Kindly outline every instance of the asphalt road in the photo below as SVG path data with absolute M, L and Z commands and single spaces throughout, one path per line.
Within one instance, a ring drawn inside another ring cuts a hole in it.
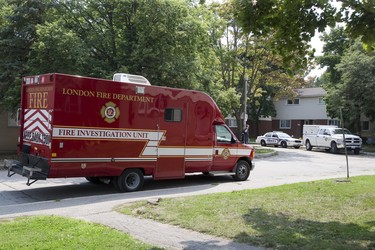
M 325 179 L 346 179 L 347 175 L 346 157 L 342 154 L 337 155 L 320 151 L 306 151 L 302 149 L 290 149 L 276 148 L 278 155 L 266 158 L 255 158 L 255 170 L 251 172 L 249 179 L 243 182 L 235 182 L 230 176 L 204 176 L 200 174 L 190 175 L 182 180 L 154 181 L 150 178 L 146 179 L 143 191 L 131 193 L 119 193 L 110 185 L 97 185 L 87 182 L 84 178 L 52 179 L 45 181 L 38 181 L 30 186 L 26 186 L 26 179 L 17 175 L 8 178 L 6 171 L 0 171 L 0 218 L 9 218 L 24 215 L 53 214 L 78 218 L 105 224 L 131 234 L 142 241 L 172 249 L 249 249 L 248 245 L 242 246 L 230 241 L 216 238 L 209 236 L 186 231 L 160 224 L 152 224 L 155 222 L 141 220 L 121 215 L 114 215 L 113 208 L 124 203 L 145 199 L 152 199 L 181 196 L 196 195 L 220 192 L 227 192 L 246 189 L 252 189 L 285 184 Z M 349 176 L 368 175 L 375 175 L 375 155 L 354 155 L 350 154 L 348 158 L 349 168 Z M 160 237 L 160 230 L 163 230 L 163 238 Z
M 274 148 L 279 152 L 276 156 L 255 159 L 255 170 L 251 172 L 249 179 L 244 182 L 234 182 L 230 176 L 204 176 L 200 174 L 190 175 L 181 180 L 154 181 L 150 178 L 146 178 L 143 191 L 132 193 L 119 193 L 110 185 L 97 185 L 89 183 L 83 178 L 52 179 L 38 181 L 30 186 L 26 186 L 26 178 L 16 175 L 9 178 L 6 171 L 0 171 L 0 216 L 12 213 L 12 209 L 8 209 L 15 205 L 25 204 L 38 203 L 45 201 L 80 200 L 84 203 L 88 202 L 93 203 L 104 201 L 112 201 L 118 203 L 154 197 L 165 197 L 190 195 L 258 188 L 277 185 L 322 179 L 335 178 L 345 179 L 347 175 L 347 168 L 345 155 L 341 154 L 338 155 L 319 151 L 309 151 L 292 149 Z M 349 176 L 366 175 L 375 175 L 375 155 L 350 155 L 348 156 L 349 170 Z

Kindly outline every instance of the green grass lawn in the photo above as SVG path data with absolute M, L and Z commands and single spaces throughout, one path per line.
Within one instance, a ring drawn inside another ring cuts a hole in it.
M 135 240 L 126 234 L 102 225 L 86 222 L 79 220 L 66 218 L 55 216 L 36 216 L 34 217 L 23 217 L 7 221 L 6 220 L 0 221 L 0 249 L 90 249 L 158 249 Z
M 219 236 L 254 245 L 278 249 L 375 249 L 375 176 L 352 177 L 350 182 L 338 182 L 334 180 L 327 180 L 250 190 L 180 198 L 163 199 L 156 205 L 140 202 L 119 208 L 124 213 L 144 217 L 206 233 Z

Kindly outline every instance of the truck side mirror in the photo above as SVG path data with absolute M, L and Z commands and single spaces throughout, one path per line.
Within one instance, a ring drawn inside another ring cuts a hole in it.
M 231 140 L 232 145 L 234 143 L 236 143 L 236 141 L 232 135 Z

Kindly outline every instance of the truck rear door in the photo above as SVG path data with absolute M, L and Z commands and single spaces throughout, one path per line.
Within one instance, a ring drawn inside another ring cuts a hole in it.
M 22 94 L 21 131 L 20 146 L 26 153 L 46 158 L 50 158 L 51 154 L 51 143 L 52 119 L 54 94 L 54 87 L 48 74 L 44 76 L 26 77 L 23 79 Z

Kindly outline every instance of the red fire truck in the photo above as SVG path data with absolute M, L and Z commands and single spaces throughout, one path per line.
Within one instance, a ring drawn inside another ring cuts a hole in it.
M 121 192 L 141 190 L 144 182 L 144 176 L 152 176 L 154 180 L 184 178 L 186 173 L 201 172 L 205 174 L 216 173 L 232 175 L 235 180 L 244 181 L 248 179 L 250 172 L 254 167 L 253 161 L 254 151 L 252 147 L 241 143 L 224 123 L 224 119 L 219 109 L 211 97 L 203 92 L 156 86 L 151 86 L 147 79 L 141 76 L 125 74 L 115 74 L 114 80 L 107 80 L 53 73 L 35 76 L 24 77 L 22 83 L 20 118 L 20 138 L 19 161 L 5 161 L 9 176 L 19 174 L 27 178 L 27 185 L 50 178 L 84 177 L 91 182 L 99 182 L 105 180 L 111 183 Z

